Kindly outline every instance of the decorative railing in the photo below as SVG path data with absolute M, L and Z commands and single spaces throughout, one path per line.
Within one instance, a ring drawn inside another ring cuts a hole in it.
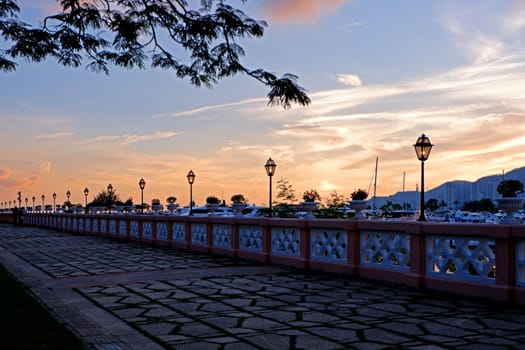
M 228 217 L 183 217 L 172 215 L 78 214 L 28 213 L 23 224 L 59 229 L 75 233 L 100 235 L 121 239 L 187 248 L 217 254 L 223 254 L 268 263 L 283 264 L 297 267 L 364 277 L 432 289 L 498 300 L 525 303 L 525 225 L 458 224 L 448 223 L 374 221 L 363 220 L 283 219 Z
M 410 234 L 399 232 L 365 231 L 361 231 L 360 236 L 360 240 L 361 244 L 360 249 L 361 265 L 368 265 L 388 269 L 397 269 L 405 271 L 410 271 Z

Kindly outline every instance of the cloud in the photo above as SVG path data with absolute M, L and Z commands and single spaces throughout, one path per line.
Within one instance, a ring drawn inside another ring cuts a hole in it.
M 265 16 L 269 18 L 269 20 L 281 23 L 290 22 L 297 22 L 305 24 L 314 24 L 323 13 L 335 13 L 341 6 L 350 1 L 350 0 L 277 0 L 267 0 L 263 2 L 263 9 Z
M 126 135 L 128 134 L 120 135 L 105 135 L 99 136 L 87 141 L 91 143 L 106 142 L 117 142 L 119 145 L 124 146 L 139 142 L 151 141 L 164 139 L 171 138 L 179 134 L 175 132 L 165 132 L 159 131 L 151 134 L 137 135 Z
M 233 107 L 245 106 L 250 105 L 257 105 L 266 100 L 262 98 L 253 98 L 234 102 L 217 105 L 211 105 L 183 111 L 171 113 L 162 113 L 156 114 L 151 117 L 154 119 L 171 118 L 192 117 L 196 115 L 201 115 L 207 112 L 213 111 L 214 115 L 221 111 L 229 110 Z
M 72 136 L 75 134 L 71 132 L 55 132 L 57 133 L 43 134 L 34 136 L 33 138 L 38 140 L 55 139 L 60 139 Z
M 39 168 L 46 173 L 50 173 L 51 171 L 51 162 L 47 161 L 42 163 L 41 163 Z
M 359 76 L 358 75 L 348 74 L 340 74 L 337 76 L 337 80 L 343 84 L 349 86 L 361 86 L 362 82 Z

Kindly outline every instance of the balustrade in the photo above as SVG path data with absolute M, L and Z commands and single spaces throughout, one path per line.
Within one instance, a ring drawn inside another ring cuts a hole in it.
M 28 213 L 25 223 L 75 232 L 156 243 L 251 259 L 267 263 L 276 263 L 319 270 L 336 272 L 439 290 L 505 301 L 525 303 L 525 225 L 453 224 L 390 222 L 382 221 L 318 220 L 247 218 L 180 217 L 173 215 L 158 215 L 153 217 L 133 214 L 101 215 L 37 213 Z

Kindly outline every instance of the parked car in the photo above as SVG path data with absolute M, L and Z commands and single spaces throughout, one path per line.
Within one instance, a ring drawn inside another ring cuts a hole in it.
M 192 210 L 193 215 L 192 216 L 200 217 L 209 216 L 232 216 L 235 214 L 234 213 L 231 209 L 231 208 L 220 206 L 214 210 L 213 215 L 206 206 L 201 206 L 203 207 L 193 207 Z M 181 216 L 189 216 L 190 212 L 190 208 L 188 207 L 184 207 L 179 210 L 178 215 Z
M 266 215 L 268 211 L 268 208 L 261 206 L 250 206 L 245 208 L 244 208 L 241 213 L 244 217 L 261 217 Z

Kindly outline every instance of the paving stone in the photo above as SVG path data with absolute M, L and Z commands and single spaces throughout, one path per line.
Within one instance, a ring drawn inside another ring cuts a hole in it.
M 95 349 L 157 350 L 166 347 L 174 349 L 219 349 L 223 350 L 248 349 L 389 349 L 393 348 L 432 349 L 454 348 L 469 349 L 525 348 L 525 308 L 516 306 L 450 297 L 403 287 L 384 285 L 337 275 L 307 274 L 283 268 L 268 267 L 227 258 L 220 258 L 184 250 L 161 248 L 91 236 L 72 235 L 34 228 L 0 225 L 0 262 L 9 269 L 70 327 L 84 337 L 86 344 Z
M 342 349 L 343 345 L 342 344 L 313 335 L 307 335 L 303 336 L 296 336 L 296 347 L 299 349 Z
M 362 330 L 366 340 L 370 342 L 374 341 L 385 344 L 397 344 L 410 341 L 412 339 L 407 337 L 401 336 L 390 331 L 383 330 L 375 328 L 368 329 Z
M 284 326 L 280 323 L 276 322 L 266 319 L 258 317 L 251 317 L 253 318 L 246 319 L 243 321 L 241 326 L 245 328 L 251 329 L 262 330 L 269 330 L 283 327 Z

